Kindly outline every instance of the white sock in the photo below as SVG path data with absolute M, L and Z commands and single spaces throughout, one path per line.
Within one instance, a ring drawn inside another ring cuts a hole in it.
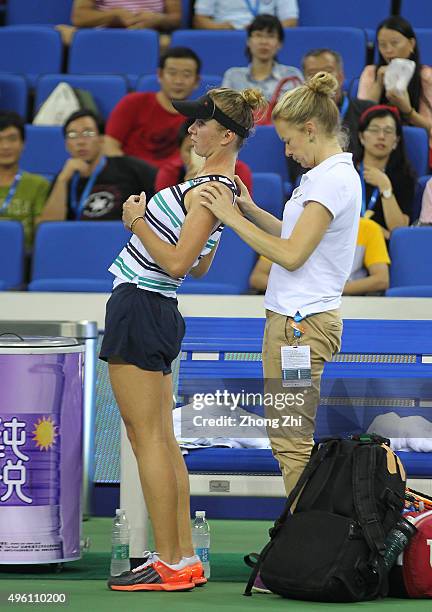
M 186 563 L 184 558 L 181 559 L 179 563 L 175 564 L 169 564 L 161 559 L 159 558 L 160 561 L 164 564 L 171 569 L 175 570 L 179 570 L 182 569 L 188 565 L 188 563 Z
M 200 558 L 197 554 L 194 555 L 190 557 L 183 557 L 183 559 L 186 563 L 186 565 L 192 565 L 196 563 L 200 562 Z

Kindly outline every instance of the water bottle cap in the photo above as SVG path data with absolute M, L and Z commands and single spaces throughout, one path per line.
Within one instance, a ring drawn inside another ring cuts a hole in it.
M 206 511 L 196 511 L 195 513 L 195 517 L 200 517 L 205 518 L 206 514 Z
M 116 516 L 121 514 L 125 511 L 123 509 L 116 509 Z

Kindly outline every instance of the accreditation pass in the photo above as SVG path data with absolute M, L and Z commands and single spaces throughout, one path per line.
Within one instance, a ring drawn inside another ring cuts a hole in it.
M 298 387 L 311 386 L 311 370 L 310 347 L 309 345 L 303 345 L 299 346 L 281 346 L 282 378 L 282 387 Z

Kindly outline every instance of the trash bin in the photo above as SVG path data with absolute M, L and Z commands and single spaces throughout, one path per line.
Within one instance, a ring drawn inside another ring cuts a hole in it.
M 81 503 L 83 460 L 83 397 L 84 343 L 74 338 L 54 337 L 33 337 L 8 334 L 0 337 L 0 564 L 21 564 L 54 563 L 80 559 L 80 539 L 82 514 Z

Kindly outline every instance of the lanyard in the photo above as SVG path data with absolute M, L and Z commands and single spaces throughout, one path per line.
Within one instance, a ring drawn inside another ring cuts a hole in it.
M 80 198 L 79 203 L 77 199 L 77 188 L 80 177 L 79 172 L 75 172 L 72 178 L 70 186 L 70 199 L 71 207 L 75 214 L 75 219 L 80 219 L 87 200 L 98 176 L 106 164 L 106 157 L 103 156 L 88 179 Z
M 294 325 L 299 323 L 304 319 L 303 315 L 302 317 L 298 311 L 297 311 L 293 318 L 293 320 L 294 324 L 292 325 L 294 332 L 294 337 L 299 339 L 304 332 L 301 326 Z
M 260 0 L 255 0 L 255 6 L 253 6 L 251 0 L 245 0 L 246 3 L 251 14 L 255 17 L 259 14 L 260 4 Z
M 363 161 L 360 165 L 360 174 L 362 189 L 362 203 L 361 216 L 364 217 L 366 210 L 372 210 L 374 209 L 379 196 L 379 189 L 376 187 L 373 191 L 371 197 L 367 206 L 366 205 L 366 186 L 364 178 L 364 166 Z
M 340 111 L 340 115 L 341 119 L 344 119 L 348 109 L 349 105 L 349 101 L 348 96 L 344 95 L 344 97 L 342 105 Z
M 9 205 L 16 192 L 19 183 L 21 179 L 23 174 L 22 170 L 18 170 L 11 185 L 4 201 L 1 207 L 0 208 L 0 213 L 1 213 L 5 212 Z

